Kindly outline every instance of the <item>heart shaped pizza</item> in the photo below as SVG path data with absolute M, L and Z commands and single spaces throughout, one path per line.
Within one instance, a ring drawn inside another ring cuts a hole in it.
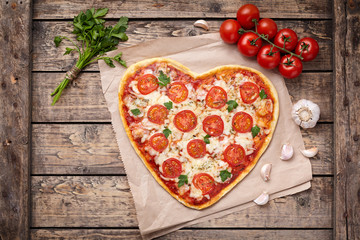
M 202 74 L 195 74 L 186 67 L 179 63 L 170 59 L 160 58 L 153 58 L 136 63 L 128 68 L 121 81 L 119 91 L 119 109 L 126 132 L 134 148 L 150 172 L 160 185 L 176 199 L 190 208 L 201 209 L 211 206 L 227 193 L 251 171 L 269 144 L 276 126 L 279 113 L 278 95 L 272 83 L 260 72 L 247 67 L 233 65 L 221 66 Z

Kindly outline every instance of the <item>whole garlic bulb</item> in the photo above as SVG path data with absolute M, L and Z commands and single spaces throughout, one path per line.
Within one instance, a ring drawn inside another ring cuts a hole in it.
M 309 100 L 303 99 L 300 100 L 294 104 L 292 110 L 292 117 L 296 124 L 304 128 L 313 128 L 316 124 L 319 119 L 320 115 L 320 109 L 318 105 Z

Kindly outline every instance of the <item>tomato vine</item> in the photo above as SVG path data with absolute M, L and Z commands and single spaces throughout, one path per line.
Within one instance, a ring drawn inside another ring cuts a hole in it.
M 288 50 L 283 47 L 280 47 L 276 45 L 268 39 L 268 36 L 264 34 L 260 34 L 257 32 L 257 28 L 258 20 L 256 19 L 252 19 L 252 20 L 255 24 L 255 31 L 251 30 L 246 30 L 242 28 L 239 29 L 238 33 L 241 35 L 245 33 L 250 32 L 255 34 L 260 38 L 268 43 L 274 47 L 275 47 L 287 53 L 300 59 L 301 60 L 303 60 L 303 57 L 300 55 L 294 53 Z

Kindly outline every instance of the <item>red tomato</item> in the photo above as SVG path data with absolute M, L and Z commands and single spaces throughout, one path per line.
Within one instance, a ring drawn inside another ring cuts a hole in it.
M 218 109 L 222 107 L 226 104 L 227 100 L 227 95 L 226 91 L 222 88 L 217 86 L 215 86 L 211 88 L 207 94 L 206 99 L 205 97 L 206 105 L 209 106 L 209 107 Z
M 195 114 L 190 110 L 184 110 L 176 114 L 173 121 L 176 128 L 183 132 L 188 132 L 192 130 L 196 127 L 197 123 L 197 118 Z
M 195 175 L 192 181 L 195 187 L 201 190 L 203 195 L 205 195 L 209 193 L 213 190 L 215 186 L 215 182 L 213 178 L 213 177 L 206 173 L 199 173 Z
M 257 98 L 259 95 L 259 90 L 258 86 L 254 83 L 250 82 L 244 82 L 240 87 L 240 94 L 242 99 L 244 103 L 249 104 L 253 103 Z
M 294 50 L 297 44 L 298 38 L 296 34 L 293 30 L 289 29 L 286 28 L 279 31 L 276 35 L 274 39 L 274 44 L 279 47 L 284 48 L 289 51 L 290 51 Z M 284 51 L 280 50 L 282 53 L 286 53 Z
M 238 42 L 237 46 L 240 52 L 244 55 L 250 57 L 255 56 L 258 52 L 262 45 L 262 40 L 255 33 L 249 32 L 244 34 L 243 34 Z
M 152 92 L 158 88 L 159 84 L 158 83 L 157 84 L 158 80 L 154 75 L 150 74 L 145 74 L 139 78 L 137 86 L 139 91 L 141 94 L 146 95 Z
M 260 15 L 259 9 L 254 5 L 252 4 L 245 4 L 238 9 L 237 14 L 237 20 L 244 29 L 250 29 L 254 27 L 255 25 L 255 23 L 251 20 L 253 19 L 257 19 L 255 20 L 259 21 Z
M 272 69 L 278 66 L 280 62 L 280 51 L 275 46 L 272 50 L 272 46 L 268 45 L 265 45 L 260 49 L 258 54 L 257 57 L 257 61 L 261 67 L 268 69 Z
M 232 44 L 236 43 L 239 39 L 240 37 L 240 33 L 239 35 L 238 30 L 241 28 L 240 23 L 232 19 L 228 19 L 223 22 L 220 27 L 220 35 L 223 41 L 227 43 Z
M 165 150 L 168 144 L 168 140 L 163 133 L 156 133 L 150 137 L 149 142 L 150 146 L 155 150 L 159 152 L 161 152 Z
M 302 63 L 300 59 L 294 56 L 290 57 L 292 56 L 289 54 L 281 58 L 280 64 L 279 67 L 279 72 L 280 72 L 282 76 L 289 79 L 294 78 L 300 75 L 302 71 L 303 67 Z
M 253 120 L 251 116 L 248 113 L 244 112 L 239 112 L 235 114 L 232 121 L 232 125 L 233 129 L 237 132 L 242 133 L 250 132 L 253 126 Z
M 203 129 L 208 135 L 213 136 L 219 136 L 223 133 L 224 127 L 224 123 L 220 116 L 214 115 L 210 115 L 203 120 Z
M 188 96 L 188 90 L 186 86 L 183 83 L 179 82 L 175 82 L 171 84 L 170 83 L 167 94 L 170 99 L 175 103 L 179 103 L 185 101 Z
M 165 107 L 161 105 L 154 105 L 149 108 L 147 115 L 149 121 L 158 124 L 164 124 L 164 122 L 167 117 L 168 113 L 168 109 Z
M 277 32 L 277 24 L 273 20 L 268 18 L 264 18 L 259 21 L 257 27 L 257 31 L 260 35 L 261 34 L 267 35 L 269 40 L 273 39 L 275 36 Z
M 317 41 L 312 38 L 308 37 L 299 40 L 299 41 L 296 47 L 295 52 L 297 55 L 301 55 L 303 58 L 303 60 L 304 62 L 313 60 L 318 54 L 319 50 L 319 46 L 317 42 Z
M 245 152 L 244 148 L 240 145 L 236 144 L 230 144 L 225 150 L 223 154 L 224 156 L 224 160 L 228 163 L 233 167 L 239 166 L 240 165 L 244 163 L 245 159 Z
M 164 161 L 162 165 L 163 175 L 168 178 L 175 178 L 180 176 L 182 171 L 182 166 L 180 161 L 174 158 L 170 158 L 165 161 Z
M 187 150 L 189 155 L 194 158 L 201 158 L 205 156 L 206 152 L 206 145 L 204 141 L 199 139 L 193 139 L 195 140 L 191 140 L 187 145 Z

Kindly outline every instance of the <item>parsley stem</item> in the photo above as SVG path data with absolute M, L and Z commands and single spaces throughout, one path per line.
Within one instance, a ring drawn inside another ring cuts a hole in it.
M 69 41 L 75 46 L 77 50 L 81 57 L 81 52 L 79 47 L 77 47 L 79 46 L 75 44 L 70 38 L 64 36 L 61 38 L 66 39 Z

